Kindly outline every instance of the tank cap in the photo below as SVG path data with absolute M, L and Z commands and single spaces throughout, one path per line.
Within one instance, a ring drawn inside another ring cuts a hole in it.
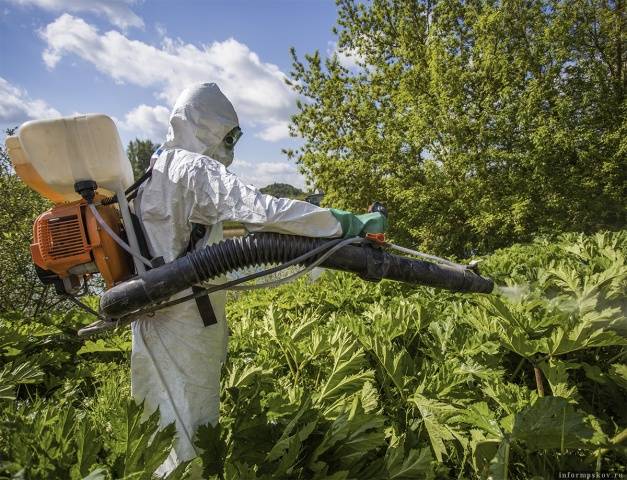
M 98 186 L 96 182 L 92 180 L 86 180 L 82 181 L 79 181 L 74 184 L 74 190 L 84 198 L 87 202 L 89 204 L 93 203 L 94 196 Z

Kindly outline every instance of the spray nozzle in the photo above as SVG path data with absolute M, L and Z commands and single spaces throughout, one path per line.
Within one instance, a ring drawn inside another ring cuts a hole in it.
M 480 275 L 479 264 L 482 261 L 480 260 L 472 260 L 467 266 L 467 268 L 475 273 L 475 274 Z

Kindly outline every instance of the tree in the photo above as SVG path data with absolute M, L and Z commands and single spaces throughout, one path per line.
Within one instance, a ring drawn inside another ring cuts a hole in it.
M 317 51 L 302 60 L 293 52 L 292 87 L 303 97 L 291 131 L 305 140 L 303 147 L 287 154 L 296 159 L 308 178 L 326 193 L 325 202 L 344 209 L 361 210 L 373 200 L 385 201 L 390 212 L 391 234 L 399 241 L 417 244 L 428 250 L 466 255 L 529 239 L 535 233 L 552 233 L 570 230 L 587 231 L 624 226 L 627 170 L 626 39 L 624 0 L 507 1 L 481 0 L 375 0 L 366 3 L 349 0 L 338 0 L 337 54 L 324 62 Z M 356 62 L 356 68 L 341 65 L 347 56 Z
M 19 311 L 28 316 L 47 310 L 50 305 L 57 301 L 52 293 L 48 292 L 39 280 L 35 272 L 29 248 L 32 240 L 32 225 L 37 216 L 49 208 L 50 203 L 28 187 L 14 172 L 6 150 L 0 145 L 0 200 L 0 272 L 0 312 Z M 5 135 L 12 135 L 16 129 L 8 129 Z
M 138 179 L 149 168 L 151 155 L 158 149 L 158 145 L 153 143 L 151 140 L 141 140 L 137 138 L 129 142 L 127 149 L 127 155 L 131 163 L 135 179 Z
M 283 198 L 288 198 L 299 199 L 303 197 L 304 193 L 303 191 L 289 184 L 283 183 L 274 183 L 260 189 L 262 193 L 271 195 L 276 197 Z

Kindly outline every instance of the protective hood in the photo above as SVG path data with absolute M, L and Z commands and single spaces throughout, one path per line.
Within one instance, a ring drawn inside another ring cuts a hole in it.
M 178 148 L 206 155 L 228 166 L 233 161 L 233 149 L 227 147 L 223 141 L 225 137 L 231 130 L 239 125 L 238 117 L 231 103 L 215 83 L 204 83 L 191 86 L 184 90 L 178 98 L 171 114 L 169 130 L 163 148 L 168 149 Z

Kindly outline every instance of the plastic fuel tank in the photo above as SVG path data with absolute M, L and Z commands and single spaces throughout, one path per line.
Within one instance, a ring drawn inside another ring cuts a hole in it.
M 130 186 L 133 182 L 132 168 L 122 146 L 116 126 L 111 118 L 102 114 L 88 114 L 47 120 L 29 121 L 20 126 L 17 135 L 8 137 L 6 141 L 7 150 L 17 173 L 23 181 L 36 191 L 55 203 L 70 202 L 82 199 L 74 190 L 75 181 L 92 180 L 98 184 L 98 193 L 107 196 Z

